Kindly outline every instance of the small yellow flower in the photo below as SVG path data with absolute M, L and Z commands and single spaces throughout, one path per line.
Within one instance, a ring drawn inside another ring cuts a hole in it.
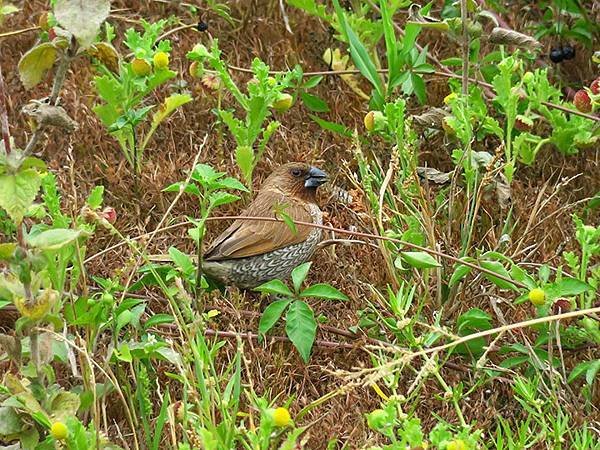
M 60 422 L 56 422 L 51 425 L 50 433 L 53 438 L 57 440 L 63 440 L 67 438 L 68 432 L 67 426 L 64 423 Z
M 291 417 L 289 412 L 287 408 L 279 407 L 274 410 L 273 415 L 274 422 L 277 427 L 283 427 L 287 426 L 291 424 Z
M 545 293 L 543 289 L 539 288 L 534 288 L 529 292 L 528 297 L 531 302 L 532 303 L 537 306 L 542 306 L 545 302 Z
M 163 69 L 168 67 L 169 63 L 169 56 L 166 52 L 159 51 L 154 55 L 153 60 L 154 66 L 159 69 Z
M 450 104 L 454 99 L 458 98 L 458 94 L 453 92 L 446 96 L 443 101 L 446 105 Z
M 451 441 L 447 444 L 446 449 L 447 450 L 467 450 L 467 446 L 463 440 L 459 439 Z
M 274 101 L 272 106 L 276 111 L 280 112 L 284 112 L 290 109 L 293 104 L 293 98 L 290 94 L 284 93 L 283 93 L 279 95 L 278 99 Z
M 145 59 L 141 58 L 134 58 L 131 63 L 132 70 L 135 75 L 140 76 L 145 76 L 150 74 L 152 70 L 151 66 Z

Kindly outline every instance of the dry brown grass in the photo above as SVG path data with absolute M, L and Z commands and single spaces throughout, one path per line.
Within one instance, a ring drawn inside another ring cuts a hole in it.
M 92 187 L 99 184 L 106 187 L 105 203 L 114 207 L 118 214 L 117 228 L 125 235 L 135 236 L 153 230 L 172 200 L 160 191 L 170 183 L 183 179 L 205 134 L 211 135 L 201 160 L 231 174 L 238 174 L 232 155 L 234 144 L 226 131 L 214 128 L 215 116 L 209 111 L 214 105 L 213 95 L 188 76 L 185 54 L 198 42 L 207 42 L 209 35 L 187 30 L 171 36 L 174 46 L 173 65 L 194 92 L 194 99 L 157 131 L 147 153 L 147 159 L 138 189 L 116 143 L 106 132 L 91 110 L 96 100 L 90 85 L 94 74 L 88 62 L 80 60 L 71 68 L 62 96 L 62 103 L 81 128 L 72 136 L 50 133 L 41 154 L 59 178 L 66 210 L 76 213 Z M 305 71 L 327 69 L 320 56 L 326 46 L 337 45 L 329 29 L 301 12 L 287 8 L 294 35 L 286 33 L 276 1 L 239 0 L 230 3 L 235 17 L 241 18 L 241 24 L 235 29 L 207 12 L 211 36 L 218 37 L 225 56 L 234 65 L 248 67 L 257 55 L 276 69 L 302 64 Z M 294 396 L 293 413 L 344 384 L 342 380 L 331 375 L 331 371 L 370 365 L 369 357 L 357 346 L 355 350 L 316 348 L 309 364 L 305 365 L 287 343 L 269 343 L 262 345 L 250 340 L 245 345 L 246 355 L 252 362 L 250 377 L 259 394 Z M 600 186 L 599 149 L 592 149 L 568 158 L 551 149 L 545 149 L 532 168 L 520 168 L 512 190 L 517 226 L 513 236 L 520 237 L 543 183 L 548 183 L 546 198 L 562 179 L 577 176 L 536 216 L 537 221 L 567 205 L 596 194 Z M 350 296 L 350 303 L 319 302 L 314 305 L 317 314 L 324 314 L 335 328 L 345 329 L 357 323 L 357 311 L 365 307 L 371 297 L 368 284 L 383 288 L 387 281 L 381 268 L 381 254 L 369 247 L 336 247 L 322 251 L 314 265 L 310 281 L 329 282 Z M 355 169 L 351 142 L 323 131 L 309 119 L 303 106 L 297 106 L 280 118 L 283 124 L 271 141 L 256 174 L 260 180 L 278 163 L 291 160 L 314 161 L 333 174 L 337 186 L 351 188 L 345 172 Z M 308 414 L 304 421 L 311 424 L 309 448 L 324 448 L 327 441 L 335 437 L 352 449 L 364 442 L 375 442 L 362 416 L 379 405 L 379 397 L 370 389 L 357 389 L 335 398 Z M 18 143 L 24 144 L 28 129 L 19 109 L 30 99 L 45 96 L 49 89 L 48 82 L 27 93 L 18 79 L 16 65 L 21 55 L 34 44 L 36 34 L 31 32 L 0 40 L 0 56 L 9 92 L 9 120 Z M 522 258 L 535 263 L 559 264 L 559 250 L 573 249 L 570 209 L 565 209 L 523 238 L 522 248 L 535 246 Z M 496 414 L 518 417 L 521 413 L 509 385 L 501 379 L 476 389 L 462 404 L 467 422 L 477 421 L 479 427 L 493 426 Z M 332 112 L 326 118 L 352 128 L 360 126 L 367 107 L 339 78 L 327 78 L 315 91 L 329 103 Z M 113 1 L 113 8 L 128 8 L 110 21 L 121 31 L 132 25 L 121 18 L 154 20 L 176 13 L 187 23 L 193 20 L 184 10 L 150 1 Z M 425 384 L 414 406 L 427 428 L 434 423 L 431 411 L 452 422 L 457 418 L 449 404 L 439 399 L 440 389 L 434 382 Z M 370 231 L 370 220 L 364 218 L 365 205 L 352 208 L 330 201 L 325 207 L 331 225 Z M 132 256 L 125 245 L 92 262 L 88 272 L 101 276 L 113 276 Z M 423 163 L 444 170 L 450 169 L 449 145 L 440 138 L 423 143 Z M 183 227 L 158 235 L 148 252 L 164 254 L 171 244 L 190 253 L 193 249 Z M 13 30 L 33 25 L 47 5 L 45 1 L 24 2 L 23 12 L 7 19 L 5 29 Z M 257 330 L 257 318 L 225 312 L 215 320 L 214 328 L 241 332 Z M 462 292 L 456 299 L 460 304 L 449 321 L 473 306 L 490 311 L 488 295 L 475 289 Z M 213 299 L 218 307 L 258 311 L 262 308 L 256 295 Z M 444 367 L 442 375 L 449 384 L 471 383 L 473 375 L 461 359 L 453 356 L 454 368 Z M 497 213 L 491 201 L 482 209 L 483 228 L 494 233 L 481 232 L 479 238 L 488 242 L 499 239 Z M 592 76 L 585 64 L 572 63 L 561 68 L 560 76 L 578 83 Z M 431 105 L 439 105 L 447 92 L 446 80 L 436 79 L 428 84 Z M 198 214 L 193 199 L 184 198 L 175 209 L 174 221 Z M 89 255 L 118 242 L 113 236 L 99 231 L 91 243 Z M 454 53 L 455 49 L 439 39 L 431 50 L 441 57 Z M 525 307 L 509 309 L 508 321 L 517 321 L 531 314 Z M 163 312 L 166 305 L 152 293 L 148 311 Z M 373 148 L 386 164 L 388 151 L 381 142 L 373 141 Z M 116 404 L 111 417 L 126 431 L 126 423 Z M 220 232 L 226 223 L 212 223 L 210 235 Z M 241 204 L 220 210 L 221 214 L 236 213 Z M 324 334 L 320 338 L 342 341 L 343 337 Z M 588 357 L 600 355 L 599 350 L 587 349 Z M 573 404 L 572 413 L 581 421 L 581 413 Z M 507 18 L 515 25 L 519 25 L 519 17 Z M 240 81 L 248 80 L 246 74 L 237 74 Z M 580 52 L 577 63 L 587 56 Z M 455 241 L 445 250 L 452 252 Z M 600 420 L 597 415 L 586 420 Z

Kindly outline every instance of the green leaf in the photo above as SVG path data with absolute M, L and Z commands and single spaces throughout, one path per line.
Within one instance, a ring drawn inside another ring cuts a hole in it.
M 18 224 L 21 222 L 24 215 L 35 199 L 40 187 L 41 181 L 41 177 L 35 169 L 26 169 L 13 174 L 6 174 L 0 175 L 0 205 L 8 214 L 14 222 Z
M 344 125 L 328 121 L 320 118 L 312 114 L 309 114 L 309 117 L 314 121 L 322 128 L 326 130 L 334 132 L 346 137 L 352 137 L 353 135 L 352 131 Z
M 275 279 L 262 284 L 253 290 L 264 293 L 277 294 L 289 297 L 293 297 L 293 293 L 291 291 L 281 280 Z
M 218 192 L 211 193 L 209 197 L 210 206 L 214 208 L 223 205 L 227 204 L 232 203 L 240 199 L 239 196 L 222 191 L 216 191 Z
M 73 229 L 50 229 L 27 238 L 27 242 L 29 246 L 42 250 L 57 250 L 75 241 L 78 237 L 82 235 L 82 231 Z
M 171 259 L 179 269 L 181 269 L 184 274 L 189 275 L 195 272 L 195 266 L 191 258 L 186 254 L 174 247 L 170 247 L 168 251 L 169 255 Z
M 307 262 L 298 266 L 292 271 L 291 276 L 293 283 L 294 288 L 296 292 L 299 292 L 302 284 L 304 281 L 310 269 L 312 262 Z
M 312 310 L 304 301 L 296 300 L 289 307 L 286 316 L 286 333 L 289 338 L 297 349 L 306 364 L 310 356 L 311 351 L 316 335 L 317 324 Z
M 309 79 L 301 85 L 302 88 L 307 89 L 311 89 L 315 87 L 320 83 L 324 76 L 320 75 L 318 76 L 314 76 Z
M 0 260 L 9 260 L 13 255 L 17 246 L 16 243 L 12 243 L 8 242 L 10 243 L 0 243 Z
M 320 283 L 311 286 L 301 292 L 300 297 L 304 298 L 309 297 L 321 298 L 335 300 L 340 300 L 344 301 L 349 300 L 348 297 L 337 289 L 328 284 Z
M 302 92 L 300 95 L 301 99 L 308 109 L 314 112 L 329 112 L 330 110 L 327 103 L 319 97 L 308 93 Z
M 179 107 L 193 100 L 190 95 L 186 94 L 172 94 L 164 100 L 159 109 L 154 113 L 152 121 L 152 128 L 155 128 L 162 122 L 167 118 Z
M 243 175 L 245 180 L 249 183 L 251 182 L 253 169 L 254 165 L 254 153 L 251 147 L 246 145 L 240 145 L 242 146 L 237 146 L 235 155 L 237 164 L 241 171 Z
M 88 197 L 87 202 L 88 206 L 92 209 L 97 209 L 102 205 L 103 199 L 104 190 L 104 186 L 95 186 L 92 191 Z
M 560 297 L 569 297 L 578 295 L 592 289 L 591 286 L 584 282 L 574 278 L 564 278 L 564 279 L 544 287 L 544 290 L 549 299 Z
M 80 404 L 79 394 L 64 391 L 59 393 L 52 401 L 50 410 L 53 421 L 66 421 L 67 418 L 75 416 L 79 408 Z
M 575 366 L 569 375 L 568 379 L 568 383 L 570 383 L 585 373 L 586 375 L 586 382 L 591 386 L 597 374 L 600 370 L 600 360 L 595 360 L 593 361 L 585 361 L 580 363 Z
M 15 435 L 19 433 L 22 429 L 24 425 L 19 416 L 13 407 L 9 406 L 0 406 L 0 436 L 4 436 Z
M 441 267 L 440 263 L 439 263 L 429 254 L 425 252 L 419 252 L 421 251 L 414 252 L 401 252 L 402 259 L 412 266 L 416 268 L 424 269 L 425 268 Z
M 23 55 L 18 64 L 18 69 L 20 78 L 26 89 L 30 89 L 37 85 L 42 79 L 47 71 L 54 65 L 57 54 L 57 50 L 52 43 L 46 42 L 38 45 L 32 48 Z
M 232 189 L 239 190 L 244 192 L 248 192 L 248 189 L 240 181 L 235 178 L 231 177 L 227 177 L 214 183 L 215 187 L 221 189 Z
M 148 329 L 155 326 L 166 323 L 174 323 L 175 321 L 173 316 L 169 314 L 159 313 L 160 314 L 155 314 L 148 319 L 144 324 L 144 329 Z
M 461 264 L 457 264 L 448 284 L 450 288 L 451 287 L 461 281 L 464 277 L 470 273 L 472 269 L 469 267 L 465 265 Z
M 501 263 L 497 261 L 487 261 L 483 260 L 485 261 L 480 261 L 480 265 L 484 268 L 497 274 L 505 277 L 511 280 L 511 277 L 509 273 Z M 487 273 L 482 273 L 486 278 L 497 286 L 502 289 L 518 290 L 515 285 L 504 280 L 496 277 Z
M 56 0 L 53 11 L 54 15 L 59 23 L 76 37 L 80 47 L 84 49 L 90 46 L 94 41 L 100 30 L 100 26 L 108 16 L 110 11 L 110 0 Z
M 284 299 L 275 301 L 267 306 L 261 316 L 259 324 L 259 333 L 264 335 L 275 325 L 288 305 L 291 303 L 291 299 Z

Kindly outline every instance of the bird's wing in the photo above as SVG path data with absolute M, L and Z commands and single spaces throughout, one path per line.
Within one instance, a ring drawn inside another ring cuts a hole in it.
M 281 222 L 237 220 L 215 240 L 205 253 L 205 260 L 214 260 L 249 257 L 266 253 L 284 247 L 302 242 L 306 240 L 312 228 L 307 226 L 298 225 L 296 234 L 286 224 Z M 275 208 L 279 205 L 287 215 L 296 221 L 313 222 L 308 203 L 302 201 L 286 199 L 279 191 L 262 191 L 252 203 L 239 215 L 251 217 L 276 217 Z

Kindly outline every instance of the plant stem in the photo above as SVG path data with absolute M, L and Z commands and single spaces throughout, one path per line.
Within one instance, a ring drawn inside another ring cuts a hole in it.
M 76 53 L 77 44 L 76 40 L 72 38 L 69 48 L 63 52 L 58 66 L 56 70 L 52 90 L 48 102 L 50 104 L 56 106 L 58 102 L 59 95 L 65 80 L 71 62 Z M 35 130 L 30 140 L 26 146 L 23 153 L 23 157 L 30 155 L 35 149 L 45 130 L 44 126 L 38 126 Z
M 6 91 L 1 65 L 0 66 L 0 117 L 2 133 L 2 138 L 4 142 L 4 146 L 6 154 L 10 154 L 11 149 L 10 140 L 10 134 L 8 120 L 8 115 L 6 105 Z

